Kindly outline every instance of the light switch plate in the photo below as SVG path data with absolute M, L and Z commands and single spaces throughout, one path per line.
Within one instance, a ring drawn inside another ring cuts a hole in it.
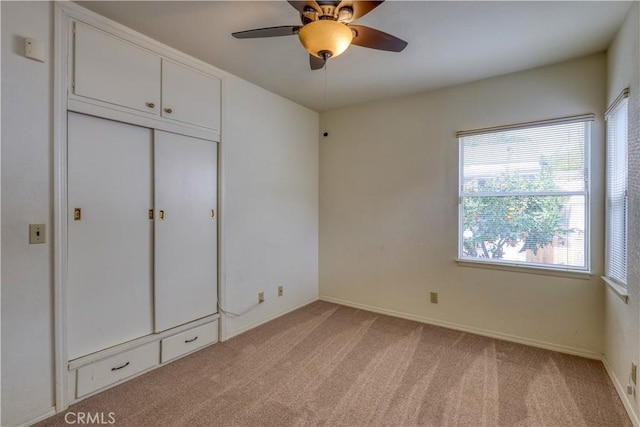
M 45 243 L 46 239 L 45 238 L 46 229 L 45 224 L 29 224 L 29 243 L 34 244 Z

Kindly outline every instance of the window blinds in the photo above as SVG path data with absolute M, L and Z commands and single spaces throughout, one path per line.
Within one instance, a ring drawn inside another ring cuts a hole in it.
M 626 285 L 627 277 L 627 149 L 628 91 L 625 91 L 607 112 L 607 190 L 606 213 L 606 275 L 621 285 Z
M 589 125 L 593 115 L 575 117 L 496 128 L 459 132 L 460 150 L 460 258 L 487 261 L 578 270 L 588 270 L 588 155 Z

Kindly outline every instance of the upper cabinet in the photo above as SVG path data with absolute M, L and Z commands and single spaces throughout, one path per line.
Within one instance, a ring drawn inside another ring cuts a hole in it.
M 162 117 L 213 129 L 219 129 L 220 123 L 220 102 L 211 102 L 211 100 L 220 100 L 220 80 L 216 78 L 199 72 L 163 58 L 162 63 Z
M 84 25 L 76 23 L 75 31 L 74 94 L 101 101 L 150 113 L 159 114 L 160 104 L 161 57 L 135 45 Z
M 118 112 L 132 113 L 140 118 L 136 124 L 208 139 L 218 139 L 220 132 L 221 100 L 221 79 L 166 58 L 160 54 L 76 21 L 73 40 L 72 87 L 70 110 L 118 120 Z

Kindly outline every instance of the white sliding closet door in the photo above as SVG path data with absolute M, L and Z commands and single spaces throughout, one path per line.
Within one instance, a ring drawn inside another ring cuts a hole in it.
M 153 223 L 148 217 L 149 209 L 153 207 L 152 178 L 152 131 L 146 128 L 69 112 L 68 117 L 68 245 L 67 328 L 69 360 L 152 333 L 153 329 L 152 241 Z
M 155 205 L 156 209 L 155 232 L 155 330 L 159 332 L 217 312 L 217 211 L 213 217 L 211 211 L 217 209 L 217 144 L 209 141 L 155 130 Z

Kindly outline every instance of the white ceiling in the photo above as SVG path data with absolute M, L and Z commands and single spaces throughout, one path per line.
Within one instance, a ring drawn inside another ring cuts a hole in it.
M 325 70 L 311 71 L 307 54 L 295 36 L 238 40 L 230 36 L 232 32 L 264 27 L 300 24 L 298 12 L 285 1 L 262 1 L 96 1 L 78 2 L 84 6 L 166 44 L 296 102 L 318 111 L 389 97 L 425 91 L 554 63 L 606 50 L 630 7 L 630 2 L 595 1 L 541 2 L 509 1 L 387 1 L 356 22 L 387 32 L 408 41 L 408 47 L 400 54 L 352 46 L 342 56 L 329 60 L 327 71 L 327 98 L 325 102 Z

